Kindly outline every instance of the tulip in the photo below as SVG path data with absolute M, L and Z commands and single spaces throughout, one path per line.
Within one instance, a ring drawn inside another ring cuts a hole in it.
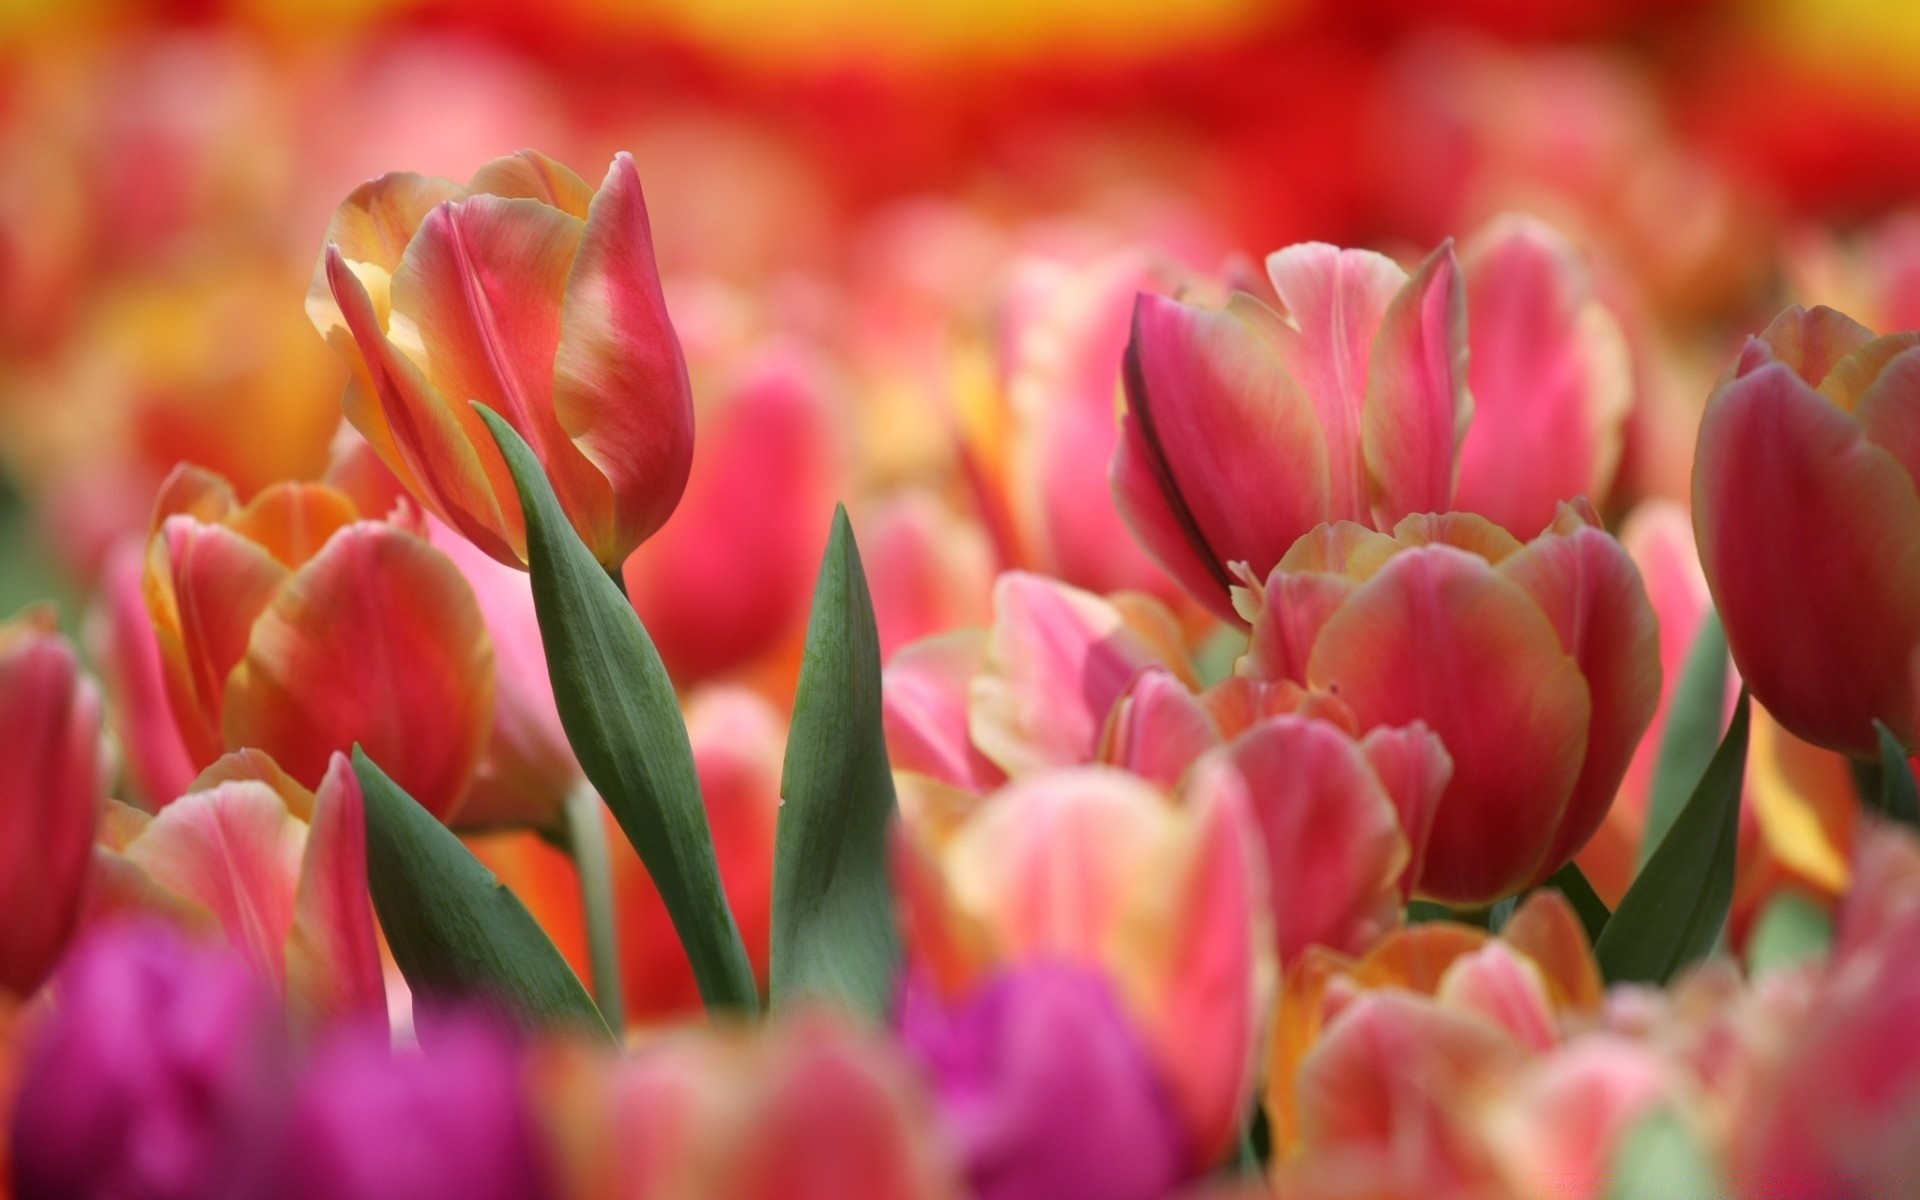
M 1619 461 L 1631 396 L 1631 365 L 1621 324 L 1597 298 L 1575 248 L 1549 225 L 1527 218 L 1505 217 L 1484 228 L 1461 252 L 1468 311 L 1469 380 L 1476 416 L 1460 448 L 1459 485 L 1452 507 L 1481 514 L 1519 536 L 1529 536 L 1552 523 L 1559 502 L 1584 494 L 1595 506 L 1603 505 Z
M 111 552 L 104 567 L 96 601 L 85 628 L 86 643 L 93 660 L 99 663 L 108 700 L 111 724 L 125 758 L 126 776 L 136 796 L 151 810 L 185 792 L 199 771 L 183 740 L 168 699 L 165 669 L 144 595 L 145 540 L 131 536 Z
M 36 990 L 57 961 L 74 926 L 86 881 L 89 848 L 110 775 L 101 740 L 102 709 L 96 689 L 80 674 L 72 647 L 56 633 L 50 612 L 33 611 L 0 625 L 0 762 L 7 764 L 0 774 L 0 909 L 9 915 L 0 925 L 0 991 L 25 996 Z
M 1453 775 L 1438 805 L 1418 879 L 1421 893 L 1455 905 L 1484 905 L 1542 882 L 1576 854 L 1599 826 L 1658 703 L 1661 679 L 1656 627 L 1646 592 L 1630 558 L 1581 505 L 1564 505 L 1553 527 L 1525 546 L 1486 519 L 1468 513 L 1406 518 L 1389 537 L 1353 524 L 1324 526 L 1291 549 L 1262 587 L 1241 593 L 1254 635 L 1241 671 L 1337 694 L 1361 730 L 1423 722 L 1442 742 L 1453 763 Z
M 1412 277 L 1382 255 L 1305 243 L 1276 252 L 1267 263 L 1280 312 L 1241 292 L 1219 312 L 1152 295 L 1139 297 L 1125 360 L 1127 415 L 1111 473 L 1117 503 L 1138 539 L 1187 590 L 1225 620 L 1236 620 L 1230 594 L 1237 562 L 1263 579 L 1297 539 L 1325 521 L 1348 521 L 1387 529 L 1408 513 L 1451 508 L 1458 449 L 1473 410 L 1467 387 L 1465 299 L 1451 246 L 1437 249 Z
M 197 780 L 193 789 L 152 816 L 115 805 L 95 857 L 97 884 L 90 905 L 95 914 L 142 913 L 163 916 L 191 929 L 218 932 L 266 984 L 285 995 L 290 1012 L 302 1023 L 315 1026 L 346 1018 L 383 1019 L 388 1009 L 368 888 L 364 809 L 358 779 L 344 754 L 334 754 L 318 792 L 309 792 L 260 752 L 246 751 L 223 758 Z
M 597 193 L 563 165 L 529 150 L 484 165 L 466 186 L 411 174 L 387 174 L 354 190 L 334 215 L 308 294 L 308 316 L 353 371 L 344 402 L 347 417 L 422 506 L 498 560 L 516 567 L 526 560 L 526 538 L 517 493 L 496 446 L 469 402 L 483 402 L 509 421 L 534 449 L 575 529 L 600 562 L 612 570 L 667 521 L 685 486 L 692 458 L 693 412 L 685 362 L 665 309 L 637 172 L 629 154 L 617 155 Z
M 1064 962 L 1097 971 L 1108 981 L 1144 1045 L 1180 1123 L 1188 1173 L 1217 1163 L 1237 1134 L 1252 1071 L 1270 966 L 1263 916 L 1267 901 L 1247 815 L 1230 794 L 1202 791 L 1178 806 L 1148 783 L 1112 768 L 1093 766 L 1044 771 L 1006 786 L 981 803 L 952 830 L 911 829 L 898 868 L 911 946 L 940 995 L 957 1000 L 1000 971 L 1041 962 Z
M 856 528 L 873 605 L 883 661 L 889 660 L 905 645 L 946 632 L 984 624 L 988 618 L 993 575 L 990 549 L 980 529 L 949 512 L 934 495 L 916 488 L 886 496 L 857 515 Z
M 423 1029 L 424 1050 L 393 1050 L 385 1027 L 348 1026 L 323 1043 L 305 1068 L 288 1106 L 282 1136 L 268 1153 L 269 1164 L 249 1180 L 250 1193 L 299 1200 L 537 1200 L 556 1195 L 536 1123 L 524 1094 L 519 1052 L 495 1027 L 474 1018 L 444 1018 Z
M 220 946 L 196 943 L 166 926 L 137 921 L 101 929 L 78 948 L 53 984 L 60 1000 L 27 1049 L 12 1132 L 15 1188 L 20 1199 L 118 1200 L 123 1197 L 180 1200 L 226 1194 L 237 1178 L 244 1135 L 273 1103 L 277 1092 L 278 1020 L 270 996 L 238 956 Z
M 1163 1195 L 1182 1178 L 1182 1132 L 1145 1049 L 1100 974 L 1082 968 L 1043 963 L 1009 972 L 949 1009 L 921 988 L 909 988 L 900 1021 L 903 1040 L 919 1056 L 935 1085 L 943 1129 L 965 1169 L 973 1194 L 985 1200 L 1033 1200 L 1070 1194 L 1093 1200 L 1146 1200 Z
M 145 593 L 165 670 L 168 701 L 193 763 L 208 766 L 228 749 L 263 749 L 307 789 L 319 786 L 332 755 L 358 744 L 429 810 L 446 820 L 458 810 L 485 744 L 493 706 L 493 654 L 472 589 L 446 557 L 400 525 L 362 520 L 347 495 L 325 484 L 275 484 L 242 507 L 222 480 L 183 466 L 163 488 L 148 554 Z
M 1792 308 L 1746 345 L 1711 397 L 1701 427 L 1693 483 L 1693 511 L 1701 563 L 1726 630 L 1730 651 L 1753 695 L 1789 732 L 1818 745 L 1857 756 L 1877 755 L 1876 719 L 1911 746 L 1916 726 L 1911 659 L 1920 639 L 1920 447 L 1909 431 L 1920 405 L 1920 333 L 1880 337 L 1833 310 Z

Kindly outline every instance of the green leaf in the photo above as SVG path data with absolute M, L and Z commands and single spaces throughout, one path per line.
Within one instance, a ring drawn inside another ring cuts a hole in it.
M 846 511 L 838 508 L 816 586 L 784 764 L 772 900 L 771 999 L 778 1006 L 821 997 L 873 1016 L 883 1016 L 891 1007 L 901 956 L 888 870 L 888 834 L 897 806 L 882 728 L 881 656 L 871 599 Z
M 1644 868 L 1705 773 L 1721 734 L 1728 669 L 1728 651 L 1722 623 L 1716 612 L 1709 610 L 1691 647 L 1668 709 L 1648 801 L 1646 821 L 1637 864 Z
M 1408 902 L 1406 913 L 1407 924 L 1421 924 L 1435 922 L 1448 922 L 1456 920 L 1453 910 L 1447 906 L 1437 902 L 1421 899 L 1414 899 Z
M 1785 891 L 1773 898 L 1762 911 L 1749 936 L 1746 949 L 1749 977 L 1754 978 L 1823 957 L 1831 946 L 1834 934 L 1833 920 L 1827 911 L 1799 892 Z
M 1606 1194 L 1607 1200 L 1639 1200 L 1644 1197 L 1660 1197 L 1664 1200 L 1717 1200 L 1726 1192 L 1717 1166 L 1675 1112 L 1663 1107 L 1646 1114 L 1622 1135 L 1612 1157 Z M 1535 1176 L 1529 1181 L 1544 1196 L 1558 1191 L 1585 1192 L 1590 1181 L 1583 1175 L 1567 1177 L 1564 1182 L 1575 1186 L 1561 1186 L 1562 1176 Z
M 1594 949 L 1607 981 L 1664 983 L 1680 969 L 1706 955 L 1713 947 L 1731 907 L 1740 806 L 1750 722 L 1750 703 L 1743 688 L 1730 727 L 1689 800 L 1612 915 Z
M 1879 806 L 1885 815 L 1910 827 L 1920 827 L 1920 786 L 1916 782 L 1907 753 L 1884 723 L 1876 721 L 1875 725 L 1881 756 Z
M 531 448 L 505 420 L 477 402 L 474 406 L 491 429 L 514 478 L 524 512 L 534 601 L 561 723 L 583 771 L 612 812 L 658 887 L 708 1009 L 757 1010 L 759 994 L 746 951 L 724 892 L 689 741 L 673 687 L 656 650 L 629 603 L 576 534 Z
M 1610 920 L 1611 914 L 1605 903 L 1595 891 L 1577 863 L 1569 862 L 1547 880 L 1545 886 L 1559 890 L 1572 906 L 1584 927 L 1590 943 L 1597 944 Z
M 586 989 L 521 902 L 452 833 L 404 791 L 356 745 L 352 760 L 364 796 L 369 882 L 374 906 L 398 966 L 416 995 L 487 1002 L 532 1029 L 566 1029 L 612 1039 Z

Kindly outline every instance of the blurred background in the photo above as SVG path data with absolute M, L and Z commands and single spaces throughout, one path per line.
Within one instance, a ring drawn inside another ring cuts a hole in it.
M 1512 209 L 1544 216 L 1578 244 L 1633 343 L 1636 402 L 1614 501 L 1684 493 L 1693 426 L 1711 380 L 1738 341 L 1789 300 L 1835 302 L 1882 330 L 1920 325 L 1920 218 L 1920 6 L 1904 0 L 963 0 L 542 0 L 538 3 L 377 0 L 0 0 L 0 614 L 38 596 L 64 597 L 70 622 L 115 538 L 144 530 L 157 481 L 188 458 L 251 490 L 325 469 L 345 372 L 306 321 L 302 301 L 329 212 L 358 181 L 393 168 L 464 178 L 491 156 L 536 145 L 595 181 L 618 148 L 638 158 L 671 301 L 701 398 L 702 463 L 679 526 L 729 530 L 756 575 L 739 647 L 682 638 L 681 678 L 719 677 L 778 651 L 799 623 L 828 504 L 843 496 L 890 561 L 937 552 L 948 574 L 906 571 L 904 611 L 888 641 L 976 619 L 985 588 L 927 586 L 1034 559 L 1022 507 L 1037 488 L 1003 435 L 1018 375 L 1047 367 L 1023 341 L 1036 262 L 1070 272 L 1137 245 L 1178 271 L 1217 278 L 1309 237 L 1414 255 Z M 741 590 L 740 562 L 681 561 L 658 549 L 661 578 L 650 622 L 699 621 L 675 597 Z M 785 425 L 741 414 L 770 356 L 813 382 Z

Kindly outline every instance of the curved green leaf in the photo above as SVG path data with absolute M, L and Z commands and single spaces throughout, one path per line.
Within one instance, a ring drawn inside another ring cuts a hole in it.
M 1881 756 L 1879 806 L 1885 815 L 1910 827 L 1920 828 L 1920 785 L 1916 782 L 1907 753 L 1884 723 L 1876 721 L 1875 726 Z
M 1568 862 L 1542 885 L 1558 890 L 1569 902 L 1582 923 L 1590 944 L 1599 942 L 1612 914 L 1576 862 Z
M 1706 955 L 1714 946 L 1732 904 L 1741 797 L 1750 721 L 1750 702 L 1743 688 L 1730 727 L 1689 800 L 1612 915 L 1594 950 L 1607 981 L 1665 983 L 1676 971 Z
M 1728 649 L 1720 617 L 1710 608 L 1692 644 L 1668 708 L 1649 796 L 1644 830 L 1637 865 L 1644 868 L 1705 773 L 1721 734 L 1728 674 Z
M 844 507 L 837 510 L 816 586 L 785 759 L 776 846 L 772 915 L 771 998 L 776 1005 L 823 997 L 872 1016 L 883 1016 L 891 1005 L 901 958 L 888 870 L 887 841 L 897 805 L 882 729 L 880 649 L 872 604 L 858 552 Z
M 525 518 L 533 593 L 559 718 L 583 771 L 612 812 L 658 888 L 709 1009 L 757 1010 L 758 992 L 747 954 L 724 892 L 689 741 L 674 690 L 656 650 L 628 601 L 575 533 L 532 450 L 505 420 L 477 402 L 474 407 L 488 424 L 514 478 Z
M 612 1039 L 589 993 L 525 907 L 453 834 L 406 793 L 356 746 L 352 758 L 365 801 L 369 884 L 374 906 L 397 964 L 416 996 L 485 1001 L 532 1029 L 570 1029 Z

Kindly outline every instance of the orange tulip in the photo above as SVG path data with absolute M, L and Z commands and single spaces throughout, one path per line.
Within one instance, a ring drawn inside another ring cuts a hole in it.
M 387 174 L 356 189 L 335 213 L 308 294 L 308 315 L 354 372 L 344 400 L 347 417 L 422 505 L 504 563 L 525 562 L 525 530 L 514 485 L 496 446 L 469 402 L 482 401 L 508 420 L 535 450 L 576 530 L 602 564 L 615 568 L 671 515 L 686 484 L 692 458 L 693 410 L 684 358 L 665 309 L 639 179 L 630 155 L 617 155 L 597 193 L 563 165 L 529 150 L 484 165 L 466 186 L 411 174 Z
M 1661 672 L 1654 617 L 1634 563 L 1581 504 L 1563 505 L 1554 526 L 1525 546 L 1497 526 L 1473 514 L 1408 517 L 1388 536 L 1351 523 L 1323 526 L 1291 548 L 1264 585 L 1240 593 L 1254 635 L 1241 671 L 1333 693 L 1351 710 L 1360 731 L 1423 721 L 1443 742 L 1455 770 L 1434 816 L 1427 852 L 1417 875 L 1421 892 L 1452 904 L 1487 904 L 1542 881 L 1573 857 L 1599 826 L 1659 700 Z
M 101 703 L 96 689 L 80 674 L 72 647 L 56 633 L 50 612 L 35 611 L 0 625 L 0 760 L 7 764 L 0 774 L 0 908 L 9 915 L 0 925 L 0 991 L 23 996 L 34 991 L 52 969 L 73 930 L 87 876 L 88 850 L 110 773 L 103 753 Z
M 184 466 L 163 487 L 148 555 L 144 592 L 158 639 L 171 711 L 195 765 L 207 766 L 229 749 L 263 749 L 305 787 L 318 787 L 332 754 L 359 744 L 430 811 L 446 819 L 462 804 L 490 729 L 494 686 L 492 649 L 472 590 L 452 563 L 420 537 L 394 524 L 362 520 L 347 495 L 325 484 L 275 484 L 241 507 L 222 479 Z
M 1920 412 L 1920 332 L 1879 336 L 1833 309 L 1789 309 L 1745 347 L 1710 399 L 1700 432 L 1693 482 L 1693 512 L 1701 559 L 1736 664 L 1754 695 L 1788 730 L 1820 746 L 1855 755 L 1877 755 L 1876 719 L 1910 746 L 1916 730 L 1911 658 L 1920 642 L 1920 443 L 1914 432 Z

